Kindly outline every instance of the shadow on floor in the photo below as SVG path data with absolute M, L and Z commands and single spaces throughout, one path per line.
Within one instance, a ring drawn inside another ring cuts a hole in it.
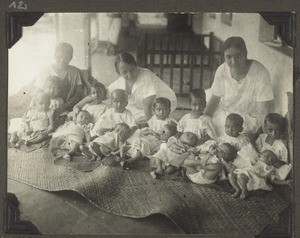
M 150 216 L 146 218 L 136 219 L 119 216 L 102 211 L 88 202 L 87 200 L 77 193 L 72 191 L 50 192 L 42 191 L 16 181 L 8 179 L 8 192 L 14 193 L 17 197 L 20 203 L 19 207 L 21 214 L 21 220 L 27 220 L 32 222 L 39 230 L 43 234 L 183 234 L 183 232 L 174 225 L 171 220 L 164 216 L 159 214 Z

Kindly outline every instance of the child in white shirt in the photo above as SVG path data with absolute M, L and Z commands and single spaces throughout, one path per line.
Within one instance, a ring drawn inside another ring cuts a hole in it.
M 101 115 L 99 119 L 96 123 L 91 132 L 92 137 L 104 135 L 107 131 L 113 131 L 116 125 L 120 123 L 124 123 L 128 125 L 129 126 L 131 130 L 131 134 L 133 134 L 136 129 L 138 128 L 134 118 L 132 114 L 126 107 L 128 103 L 128 96 L 125 90 L 119 89 L 115 89 L 111 94 L 111 107 L 113 108 L 107 109 L 105 113 Z
M 183 116 L 177 125 L 177 131 L 181 133 L 187 132 L 191 132 L 197 135 L 198 139 L 198 144 L 202 144 L 206 141 L 210 139 L 215 139 L 216 135 L 215 130 L 211 122 L 211 118 L 203 114 L 203 112 L 206 106 L 206 96 L 204 90 L 200 89 L 193 89 L 189 94 L 190 105 L 192 112 Z
M 89 95 L 84 98 L 73 107 L 73 114 L 77 114 L 80 110 L 84 110 L 89 112 L 91 114 L 92 118 L 92 123 L 95 125 L 96 122 L 100 119 L 101 115 L 105 113 L 105 112 L 108 108 L 108 106 L 102 102 L 106 97 L 106 91 L 105 87 L 102 83 L 98 82 L 94 82 L 91 86 L 91 90 Z

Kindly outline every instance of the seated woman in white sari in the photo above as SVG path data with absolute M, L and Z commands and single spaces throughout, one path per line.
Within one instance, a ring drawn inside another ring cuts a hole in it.
M 225 62 L 217 69 L 211 89 L 212 94 L 205 110 L 205 114 L 212 116 L 212 121 L 217 133 L 219 136 L 224 135 L 225 131 L 224 126 L 224 122 L 227 116 L 231 113 L 236 113 L 242 116 L 244 120 L 244 129 L 243 133 L 253 135 L 263 124 L 264 117 L 270 112 L 270 107 L 274 97 L 269 72 L 262 64 L 255 60 L 247 59 L 247 49 L 244 40 L 240 37 L 229 37 L 224 43 L 224 54 Z
M 164 82 L 159 78 L 151 71 L 144 68 L 138 67 L 136 62 L 134 58 L 131 54 L 125 52 L 120 54 L 116 56 L 115 62 L 115 66 L 117 73 L 119 73 L 121 77 L 112 83 L 107 87 L 108 95 L 115 89 L 122 89 L 128 92 L 128 110 L 130 110 L 134 116 L 137 124 L 143 124 L 147 122 L 153 115 L 152 106 L 154 99 L 160 97 L 164 97 L 170 100 L 171 104 L 171 112 L 174 111 L 177 105 L 177 99 L 175 94 L 173 90 Z

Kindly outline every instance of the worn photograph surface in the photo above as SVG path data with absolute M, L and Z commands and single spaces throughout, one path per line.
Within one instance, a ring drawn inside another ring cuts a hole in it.
M 289 223 L 282 226 L 291 226 L 293 222 L 289 220 L 293 211 L 293 132 L 294 66 L 293 62 L 295 42 L 292 21 L 281 21 L 285 17 L 289 19 L 295 17 L 295 13 L 183 12 L 46 12 L 36 16 L 36 22 L 30 26 L 22 26 L 22 37 L 10 46 L 8 51 L 7 126 L 5 131 L 7 140 L 7 191 L 12 202 L 20 212 L 20 220 L 30 222 L 18 233 L 33 234 L 136 235 L 207 234 L 240 236 L 246 235 L 259 237 L 270 226 L 278 226 L 282 216 L 286 216 Z M 290 233 L 284 227 L 279 232 Z

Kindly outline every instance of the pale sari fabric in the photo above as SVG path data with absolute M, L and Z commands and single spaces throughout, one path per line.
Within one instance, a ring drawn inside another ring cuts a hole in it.
M 254 133 L 261 125 L 261 120 L 256 108 L 256 102 L 262 102 L 269 101 L 274 99 L 270 76 L 269 73 L 263 65 L 257 61 L 253 60 L 247 75 L 243 80 L 237 81 L 231 77 L 230 70 L 227 64 L 223 63 L 217 70 L 213 84 L 211 88 L 211 93 L 216 96 L 221 97 L 220 103 L 212 118 L 212 122 L 216 129 L 218 135 L 222 135 L 225 133 L 224 126 L 226 117 L 231 113 L 236 113 L 241 115 L 244 120 L 244 133 Z
M 59 74 L 54 70 L 53 65 L 52 65 L 43 69 L 40 73 L 36 79 L 34 83 L 34 86 L 42 90 L 46 90 L 47 82 L 47 77 L 50 76 L 56 76 L 60 78 L 62 80 L 63 84 L 64 93 L 61 95 L 66 103 L 68 100 L 74 96 L 76 90 L 76 86 L 81 85 L 82 85 L 81 76 L 80 70 L 74 66 L 68 65 L 65 70 L 59 73 Z

